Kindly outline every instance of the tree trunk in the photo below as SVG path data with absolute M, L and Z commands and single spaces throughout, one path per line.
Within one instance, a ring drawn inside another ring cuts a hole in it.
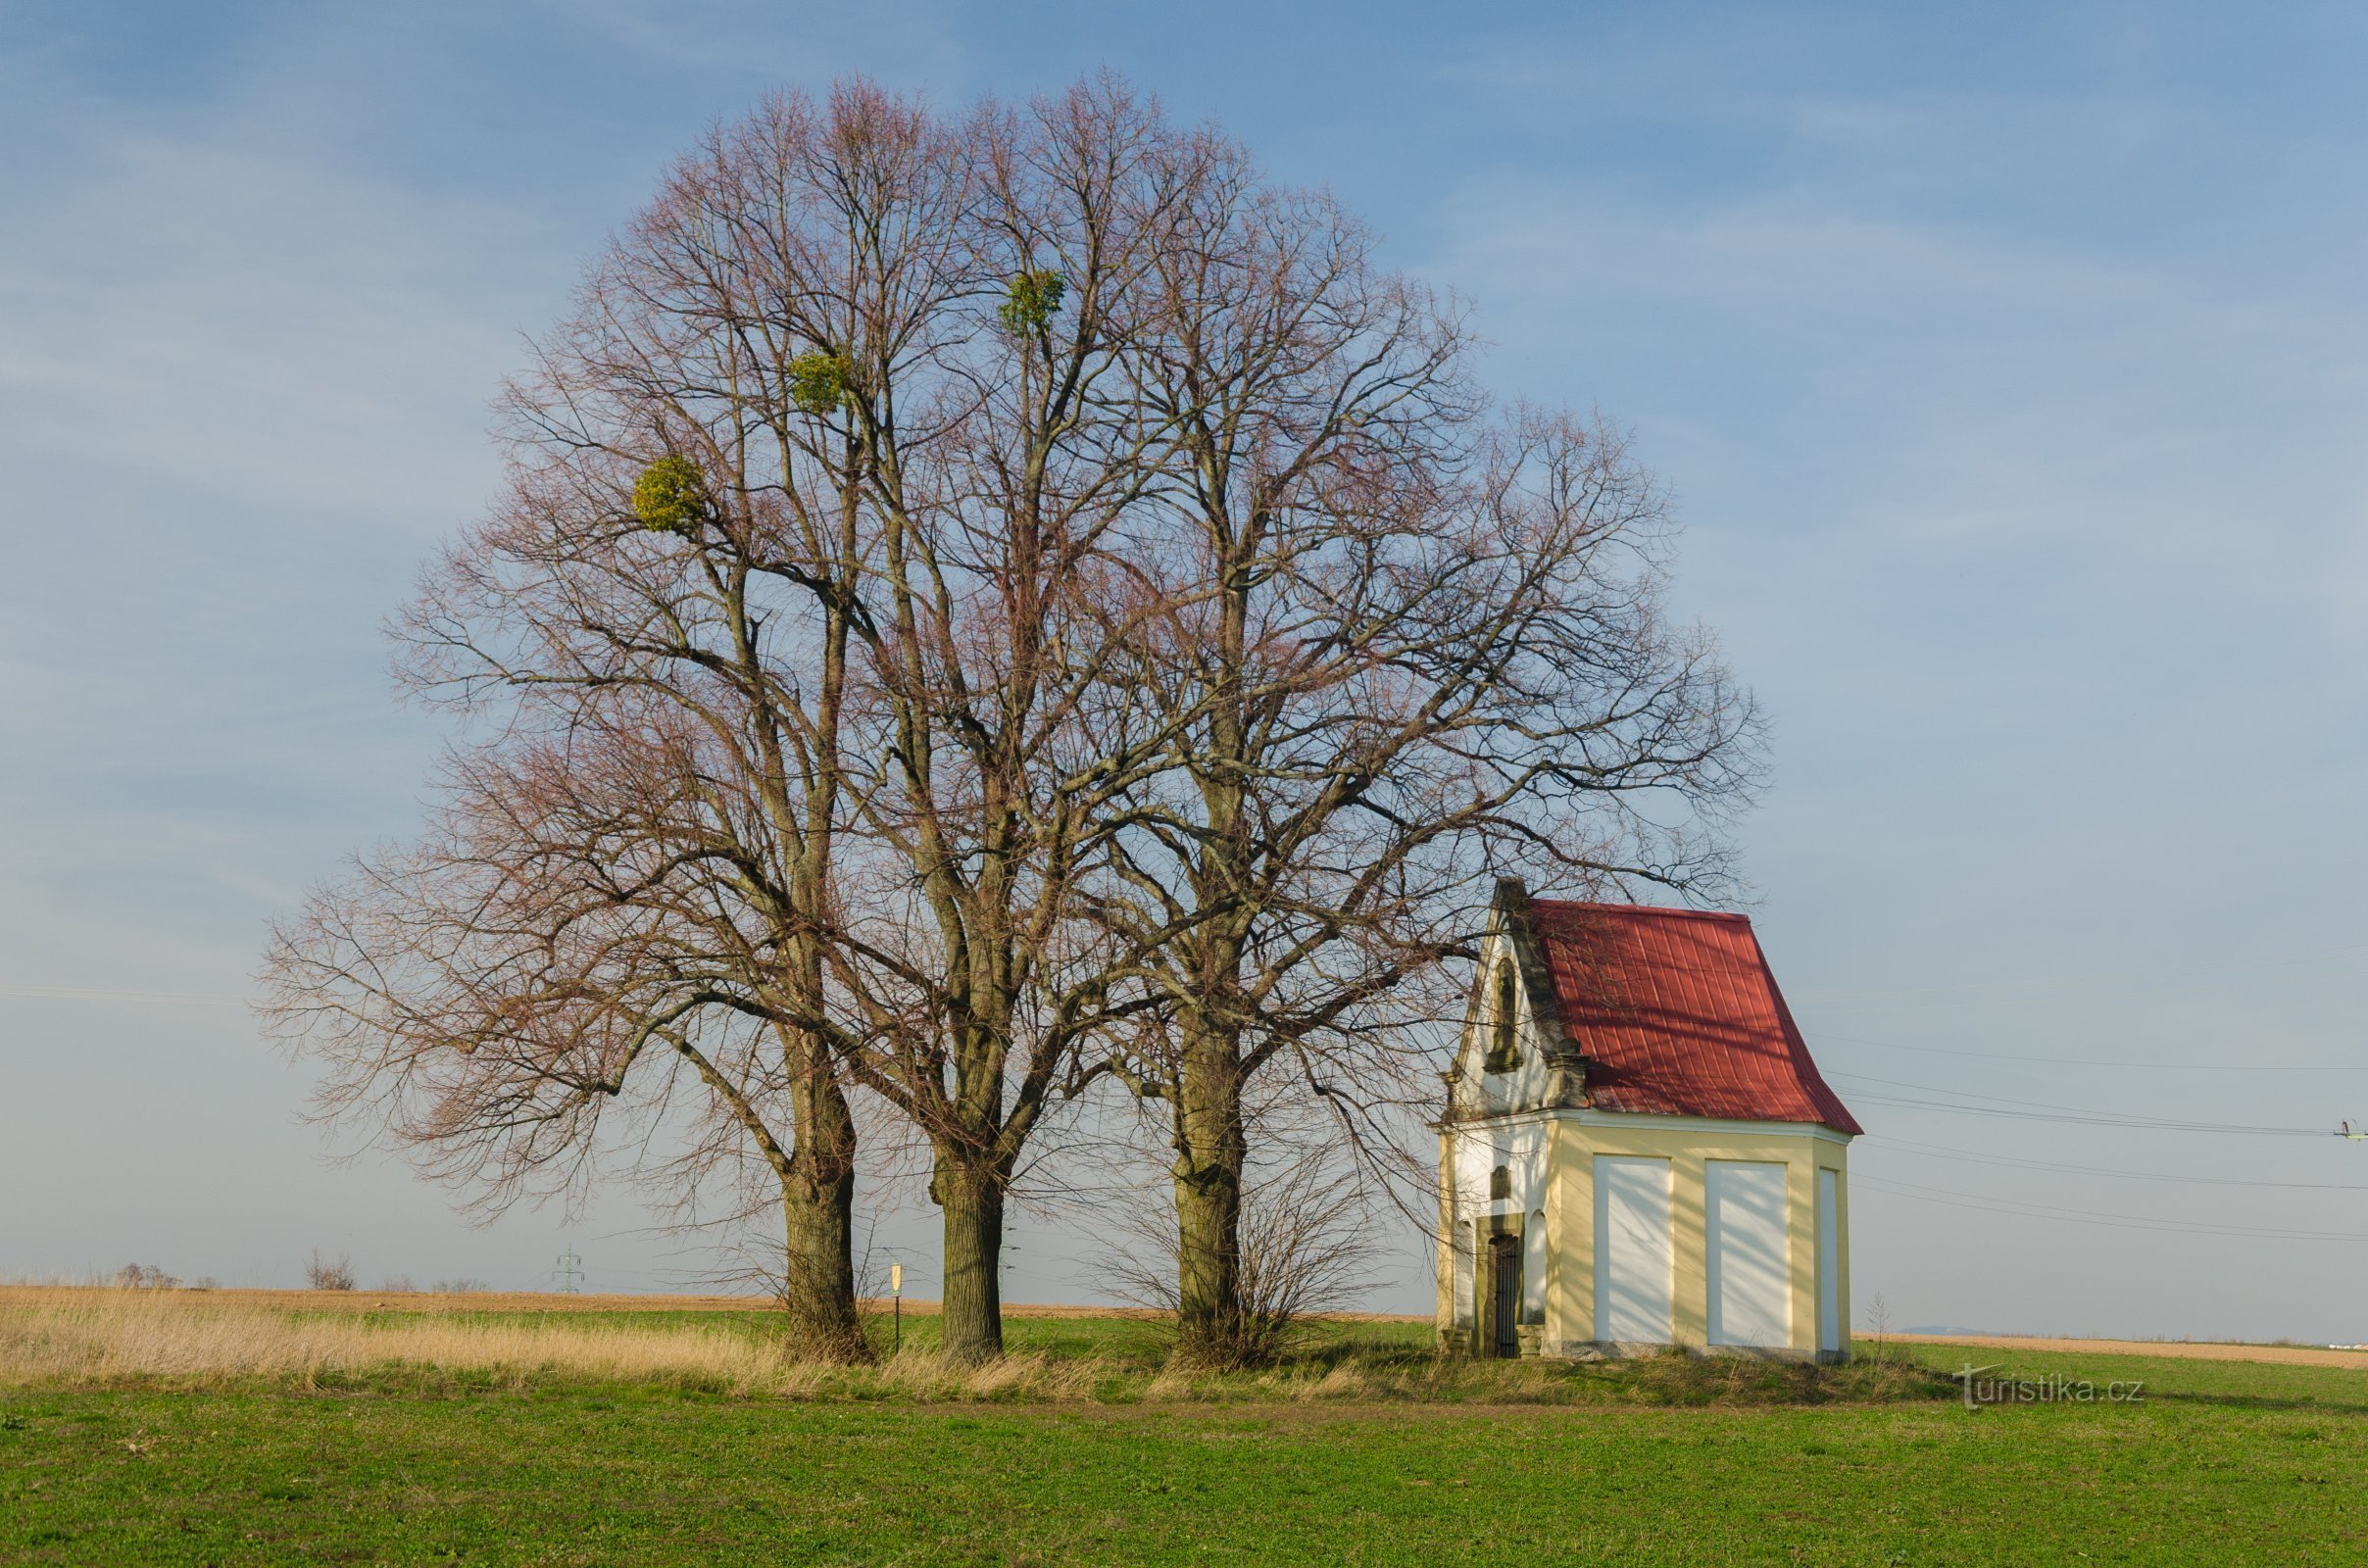
M 791 1347 L 799 1353 L 831 1360 L 866 1360 L 871 1353 L 858 1316 L 852 1248 L 856 1131 L 846 1100 L 837 1083 L 824 1072 L 813 1071 L 791 1088 L 797 1140 L 781 1183 L 786 1246 L 781 1296 Z
M 941 1205 L 943 1224 L 943 1279 L 941 1312 L 941 1354 L 957 1362 L 985 1361 L 1003 1354 L 1000 1292 L 1000 1259 L 1004 1219 L 1005 1184 L 1001 1174 L 939 1152 L 930 1188 L 932 1198 Z
M 1236 1038 L 1222 1025 L 1186 1020 L 1182 1066 L 1175 1089 L 1176 1159 L 1171 1167 L 1178 1230 L 1178 1348 L 1185 1360 L 1228 1367 L 1241 1362 L 1245 1347 L 1240 1236 L 1247 1143 L 1242 1106 L 1243 1077 Z

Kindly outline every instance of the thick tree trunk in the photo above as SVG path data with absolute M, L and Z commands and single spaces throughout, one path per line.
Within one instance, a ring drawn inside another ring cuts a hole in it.
M 1000 1174 L 939 1152 L 929 1191 L 943 1212 L 943 1279 L 941 1312 L 941 1354 L 960 1363 L 987 1360 L 1003 1354 L 1000 1292 L 1000 1257 L 1004 1222 L 1005 1181 Z
M 864 1360 L 870 1355 L 857 1308 L 852 1240 L 856 1131 L 844 1094 L 825 1071 L 814 1071 L 791 1089 L 798 1139 L 781 1183 L 786 1245 L 782 1294 L 790 1345 L 798 1353 L 834 1360 Z
M 1247 1140 L 1242 1107 L 1243 1079 L 1237 1039 L 1223 1026 L 1187 1021 L 1174 1105 L 1177 1156 L 1171 1167 L 1178 1231 L 1178 1352 L 1190 1362 L 1221 1366 L 1239 1364 L 1245 1352 L 1241 1228 Z

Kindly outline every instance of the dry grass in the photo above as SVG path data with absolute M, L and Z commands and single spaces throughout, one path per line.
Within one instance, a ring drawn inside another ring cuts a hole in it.
M 173 1299 L 197 1299 L 213 1305 L 260 1306 L 317 1312 L 383 1313 L 519 1312 L 554 1313 L 747 1313 L 770 1310 L 774 1301 L 767 1296 L 706 1294 L 616 1294 L 500 1291 L 356 1290 L 331 1292 L 303 1289 L 189 1288 L 157 1293 Z M 1003 1308 L 1009 1316 L 1050 1320 L 1160 1320 L 1170 1314 L 1145 1307 L 1006 1302 Z M 100 1290 L 113 1288 L 113 1281 L 77 1278 L 0 1281 L 0 1313 L 34 1292 L 49 1290 Z M 1320 1323 L 1430 1323 L 1429 1314 L 1397 1314 L 1345 1311 L 1310 1315 L 1309 1321 Z M 941 1303 L 909 1296 L 902 1302 L 908 1318 L 936 1317 Z M 884 1297 L 863 1301 L 864 1311 L 885 1314 L 892 1303 Z
M 354 1312 L 299 1312 L 168 1292 L 38 1288 L 12 1291 L 0 1307 L 0 1386 L 91 1388 L 142 1383 L 210 1387 L 249 1379 L 308 1383 L 403 1366 L 429 1366 L 457 1371 L 502 1373 L 564 1366 L 599 1377 L 637 1378 L 671 1374 L 731 1381 L 759 1371 L 760 1359 L 745 1337 L 688 1331 L 618 1330 L 593 1321 L 561 1325 L 481 1323 L 429 1313 L 377 1322 Z
M 1927 1370 L 1893 1361 L 1830 1368 L 1675 1355 L 1611 1364 L 1476 1361 L 1409 1348 L 1334 1341 L 1270 1371 L 1212 1372 L 1161 1365 L 1140 1354 L 1016 1353 L 983 1365 L 955 1364 L 917 1348 L 871 1366 L 845 1367 L 795 1359 L 762 1318 L 696 1310 L 629 1317 L 608 1312 L 487 1311 L 476 1298 L 396 1298 L 373 1312 L 293 1292 L 281 1302 L 241 1295 L 83 1287 L 20 1287 L 0 1290 L 0 1392 L 116 1390 L 531 1390 L 602 1385 L 772 1398 L 920 1401 L 1565 1404 L 1751 1404 L 1909 1399 L 1947 1395 L 1953 1387 Z
M 1018 1355 L 982 1367 L 955 1367 L 928 1353 L 909 1352 L 873 1368 L 845 1368 L 794 1360 L 764 1335 L 734 1322 L 702 1323 L 694 1316 L 664 1326 L 604 1321 L 598 1313 L 512 1322 L 432 1310 L 382 1316 L 212 1300 L 205 1294 L 64 1287 L 12 1289 L 0 1298 L 0 1390 L 219 1389 L 255 1384 L 315 1389 L 362 1384 L 453 1381 L 518 1388 L 557 1383 L 624 1383 L 753 1396 L 976 1399 L 1090 1396 L 1106 1367 Z

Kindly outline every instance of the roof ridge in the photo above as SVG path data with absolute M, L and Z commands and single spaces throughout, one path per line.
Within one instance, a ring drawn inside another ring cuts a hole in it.
M 1594 911 L 1625 915 L 1649 915 L 1750 923 L 1750 915 L 1739 911 L 1697 909 L 1688 907 L 1622 904 L 1594 901 L 1536 898 L 1529 901 L 1533 908 Z

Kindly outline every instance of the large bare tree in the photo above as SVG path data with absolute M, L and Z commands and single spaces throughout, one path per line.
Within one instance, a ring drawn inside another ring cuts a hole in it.
M 1385 1150 L 1373 1113 L 1420 1093 L 1422 1005 L 1497 872 L 1525 866 L 1548 885 L 1603 887 L 1634 878 L 1687 888 L 1721 870 L 1718 840 L 1684 830 L 1743 793 L 1753 762 L 1753 712 L 1700 633 L 1668 624 L 1659 607 L 1661 496 L 1603 429 L 1530 410 L 1484 417 L 1459 321 L 1423 288 L 1375 265 L 1366 233 L 1326 198 L 1265 188 L 1228 152 L 1162 247 L 1159 307 L 1139 324 L 1128 358 L 1176 441 L 1170 483 L 1154 497 L 1169 523 L 1147 564 L 1166 612 L 1130 676 L 1169 719 L 1170 754 L 1116 846 L 1126 893 L 1102 908 L 1109 923 L 1146 950 L 1158 1007 L 1138 1016 L 1113 1065 L 1139 1096 L 1163 1104 L 1172 1149 L 1181 1341 L 1188 1355 L 1225 1362 L 1267 1344 L 1242 1299 L 1240 1235 L 1253 1080 L 1279 1065 L 1333 1113 L 1330 1135 Z
M 862 376 L 883 385 L 941 352 L 949 306 L 980 285 L 964 226 L 975 170 L 959 136 L 860 83 L 820 107 L 787 96 L 713 136 L 606 254 L 506 402 L 511 479 L 500 506 L 448 552 L 398 627 L 402 672 L 418 691 L 468 710 L 480 729 L 444 768 L 441 815 L 419 844 L 365 862 L 274 937 L 269 967 L 276 1022 L 325 1065 L 321 1108 L 377 1119 L 438 1174 L 472 1183 L 490 1205 L 586 1178 L 610 1121 L 623 1145 L 666 1130 L 683 1152 L 641 1168 L 669 1189 L 727 1163 L 771 1178 L 785 1223 L 792 1330 L 820 1351 L 860 1354 L 849 1246 L 856 1140 L 825 998 L 843 835 L 853 815 L 846 753 L 879 532 L 869 521 L 878 453 L 849 407 Z
M 494 1204 L 585 1172 L 606 1121 L 699 1129 L 662 1182 L 750 1160 L 777 1178 L 790 1246 L 792 1314 L 812 1341 L 853 1348 L 850 1090 L 877 1094 L 927 1140 L 945 1227 L 944 1348 L 959 1357 L 998 1351 L 1002 1208 L 1021 1152 L 1050 1107 L 1093 1079 L 1080 1043 L 1142 1001 L 1117 992 L 1129 950 L 1075 909 L 1127 791 L 1163 754 L 1164 717 L 1112 674 L 1151 604 L 1116 547 L 1173 441 L 1116 357 L 1201 147 L 1110 81 L 1030 105 L 944 120 L 857 84 L 820 109 L 788 97 L 712 137 L 606 257 L 510 402 L 514 477 L 503 506 L 450 554 L 402 626 L 409 678 L 484 715 L 489 730 L 448 767 L 437 830 L 324 892 L 273 945 L 279 1021 L 327 1062 L 324 1108 L 377 1116 L 440 1173 L 478 1181 Z
M 866 588 L 863 648 L 869 697 L 858 800 L 866 848 L 840 905 L 850 912 L 831 945 L 849 1077 L 901 1109 L 931 1147 L 930 1194 L 944 1213 L 943 1349 L 964 1359 L 1001 1350 L 1000 1257 L 1006 1205 L 1020 1155 L 1050 1108 L 1083 1090 L 1099 1068 L 1083 1047 L 1144 1003 L 1130 944 L 1080 916 L 1080 900 L 1122 823 L 1129 790 L 1164 760 L 1174 720 L 1125 679 L 1138 629 L 1165 612 L 1129 569 L 1130 532 L 1145 490 L 1160 480 L 1173 436 L 1119 359 L 1179 206 L 1201 174 L 1201 148 L 1114 83 L 1101 80 L 1012 115 L 981 114 L 964 133 L 977 178 L 970 245 L 989 288 L 968 330 L 937 357 L 935 376 L 895 384 L 866 368 L 849 404 L 869 453 L 880 556 Z
M 269 968 L 278 1025 L 325 1064 L 321 1108 L 380 1126 L 487 1205 L 579 1185 L 611 1151 L 676 1196 L 727 1175 L 783 1214 L 793 1327 L 821 1350 L 860 1355 L 850 1248 L 858 1095 L 875 1097 L 925 1141 L 945 1232 L 945 1348 L 962 1357 L 999 1350 L 1003 1211 L 1024 1152 L 1059 1107 L 1110 1073 L 1169 1112 L 1186 1346 L 1219 1359 L 1241 1347 L 1240 1218 L 1255 1104 L 1325 1109 L 1357 1141 L 1417 1062 L 1392 1030 L 1460 939 L 1457 912 L 1488 871 L 1538 861 L 1581 881 L 1640 876 L 1685 886 L 1717 856 L 1631 801 L 1715 808 L 1747 776 L 1751 716 L 1703 643 L 1664 624 L 1657 604 L 1657 494 L 1598 430 L 1556 416 L 1492 416 L 1467 380 L 1462 326 L 1423 290 L 1374 265 L 1367 235 L 1324 198 L 1272 190 L 1223 137 L 1180 128 L 1107 78 L 1030 105 L 943 119 L 859 83 L 819 105 L 785 97 L 711 136 L 602 260 L 507 402 L 511 479 L 495 512 L 447 553 L 399 627 L 406 678 L 475 720 L 442 771 L 440 813 L 417 844 L 365 860 L 275 937 Z

